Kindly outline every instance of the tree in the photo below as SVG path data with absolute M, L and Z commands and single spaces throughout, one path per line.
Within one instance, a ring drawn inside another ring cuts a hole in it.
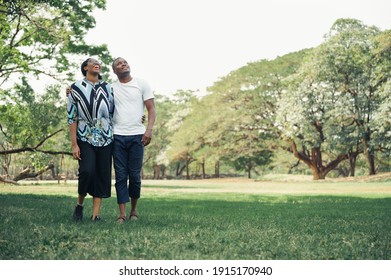
M 352 160 L 351 166 L 359 153 L 366 152 L 371 174 L 374 174 L 374 154 L 375 148 L 371 139 L 372 135 L 370 124 L 374 113 L 382 102 L 378 91 L 389 78 L 389 74 L 377 73 L 379 62 L 374 60 L 373 51 L 373 41 L 380 32 L 377 28 L 364 26 L 360 21 L 348 19 L 342 19 L 336 21 L 329 33 L 325 42 L 314 50 L 308 61 L 301 68 L 296 75 L 290 77 L 291 88 L 281 99 L 279 103 L 279 120 L 284 136 L 291 140 L 291 150 L 296 157 L 307 164 L 311 169 L 315 179 L 322 179 L 341 162 L 347 159 Z M 386 59 L 382 58 L 384 65 Z
M 96 8 L 105 9 L 106 0 L 86 0 L 82 1 L 68 0 L 41 0 L 37 1 L 29 0 L 9 0 L 2 2 L 0 9 L 0 86 L 4 84 L 11 79 L 26 76 L 31 74 L 37 77 L 44 75 L 63 81 L 65 77 L 71 79 L 74 75 L 74 69 L 80 65 L 80 59 L 73 61 L 76 55 L 97 55 L 107 64 L 112 61 L 106 45 L 96 46 L 88 44 L 83 40 L 87 31 L 95 26 L 95 21 L 91 11 Z M 108 72 L 106 67 L 103 72 Z
M 213 112 L 219 107 L 220 116 L 216 117 L 207 114 L 208 118 L 216 118 L 217 122 L 210 122 L 215 126 L 203 132 L 205 138 L 214 141 L 215 152 L 222 158 L 240 170 L 246 170 L 248 174 L 259 165 L 269 165 L 272 161 L 272 151 L 277 149 L 276 140 L 280 137 L 280 132 L 275 125 L 276 108 L 278 99 L 285 89 L 284 78 L 295 72 L 300 65 L 303 58 L 309 50 L 302 51 L 285 55 L 274 60 L 263 60 L 251 63 L 231 73 L 217 82 L 209 89 L 215 97 Z
M 308 50 L 289 54 L 271 61 L 266 60 L 250 63 L 222 78 L 209 88 L 209 94 L 197 100 L 186 103 L 191 105 L 190 110 L 173 136 L 170 144 L 172 148 L 169 152 L 171 160 L 184 163 L 183 170 L 189 171 L 189 163 L 197 161 L 201 168 L 202 178 L 206 178 L 206 166 L 215 166 L 215 176 L 220 176 L 220 165 L 232 166 L 239 170 L 245 170 L 249 175 L 261 165 L 265 166 L 272 162 L 272 151 L 277 148 L 276 140 L 279 136 L 279 131 L 275 126 L 275 113 L 277 101 L 284 88 L 283 79 L 297 69 Z
M 320 68 L 319 74 L 324 81 L 332 85 L 342 94 L 346 94 L 353 100 L 353 104 L 349 108 L 355 116 L 354 120 L 354 124 L 359 131 L 361 140 L 364 147 L 369 169 L 369 174 L 372 175 L 376 173 L 375 166 L 375 152 L 376 148 L 372 143 L 372 132 L 370 124 L 374 114 L 382 102 L 382 98 L 379 94 L 379 90 L 382 86 L 390 77 L 389 71 L 383 73 L 377 70 L 385 64 L 390 65 L 389 59 L 389 55 L 375 55 L 374 41 L 380 32 L 378 28 L 363 25 L 360 21 L 352 19 L 340 19 L 335 22 L 328 35 L 328 42 L 321 47 L 320 54 L 321 62 L 324 67 Z
M 377 62 L 376 65 L 377 80 L 380 81 L 385 80 L 381 84 L 377 92 L 381 98 L 381 103 L 376 111 L 373 115 L 372 121 L 369 125 L 372 132 L 372 144 L 380 154 L 380 158 L 384 158 L 381 163 L 386 166 L 386 170 L 390 170 L 391 164 L 390 160 L 391 152 L 391 98 L 390 94 L 391 90 L 391 80 L 390 76 L 391 70 L 391 30 L 388 30 L 375 37 L 374 41 L 373 56 L 373 60 Z
M 94 28 L 95 22 L 91 12 L 96 8 L 105 9 L 106 0 L 86 0 L 82 1 L 68 0 L 41 0 L 37 1 L 27 0 L 1 1 L 0 12 L 0 83 L 1 87 L 0 92 L 0 154 L 3 160 L 2 165 L 7 178 L 12 155 L 28 152 L 34 153 L 38 152 L 50 155 L 63 154 L 70 154 L 64 144 L 64 136 L 57 138 L 66 126 L 63 114 L 66 110 L 61 102 L 61 87 L 59 83 L 35 93 L 31 85 L 32 80 L 38 79 L 44 75 L 63 83 L 74 76 L 75 69 L 79 69 L 81 56 L 97 56 L 107 64 L 112 60 L 105 45 L 96 46 L 85 43 L 84 37 L 89 29 Z M 37 156 L 26 158 L 25 166 L 32 166 L 35 171 L 50 164 L 41 162 L 54 160 L 50 157 Z
M 168 165 L 168 161 L 166 153 L 170 143 L 170 122 L 176 112 L 176 107 L 173 101 L 169 98 L 161 95 L 155 94 L 155 101 L 156 111 L 158 115 L 155 123 L 152 142 L 146 147 L 143 166 L 143 170 L 148 168 L 153 170 L 153 179 L 159 179 L 165 176 L 165 170 Z
M 195 160 L 190 153 L 190 147 L 192 139 L 192 133 L 195 131 L 189 131 L 189 127 L 188 123 L 189 115 L 193 110 L 193 104 L 198 102 L 194 91 L 190 90 L 179 90 L 174 95 L 172 101 L 173 101 L 172 106 L 173 115 L 167 125 L 170 143 L 166 151 L 168 160 L 172 163 L 176 165 L 176 169 L 175 174 L 178 178 L 186 168 L 186 176 L 188 180 L 190 177 L 189 164 Z
M 60 138 L 56 138 L 58 134 L 64 130 L 65 123 L 64 112 L 65 110 L 64 105 L 59 102 L 59 90 L 58 86 L 52 86 L 42 95 L 36 96 L 27 82 L 23 80 L 21 85 L 16 86 L 16 93 L 13 97 L 16 103 L 13 103 L 0 105 L 0 154 L 3 159 L 3 169 L 5 172 L 5 179 L 11 175 L 8 172 L 12 155 L 21 154 L 25 152 L 36 153 L 40 153 L 50 155 L 67 154 L 71 155 L 64 146 L 64 141 Z M 52 157 L 43 157 L 39 155 L 27 157 L 24 166 L 31 166 L 28 170 L 24 172 L 24 176 L 15 176 L 14 182 L 31 176 L 27 172 L 31 170 L 40 170 L 47 166 L 53 166 L 47 162 L 52 161 Z
M 263 150 L 265 151 L 260 151 L 253 155 L 245 154 L 245 156 L 237 156 L 231 163 L 235 168 L 237 170 L 244 170 L 247 172 L 247 176 L 249 179 L 252 177 L 251 172 L 258 166 L 263 166 L 268 164 L 271 162 L 272 152 L 269 150 Z
M 332 99 L 334 95 L 329 93 L 327 89 L 321 90 L 310 83 L 306 84 L 304 81 L 300 81 L 295 89 L 291 88 L 280 100 L 278 116 L 278 121 L 280 128 L 284 135 L 291 143 L 290 149 L 295 157 L 306 164 L 312 170 L 314 180 L 322 179 L 342 161 L 348 158 L 347 152 L 343 152 L 334 157 L 331 147 L 337 144 L 333 143 L 340 140 L 340 134 L 335 133 L 331 135 L 329 134 L 334 123 L 327 112 L 331 103 L 326 99 Z M 340 131 L 345 131 L 342 127 Z

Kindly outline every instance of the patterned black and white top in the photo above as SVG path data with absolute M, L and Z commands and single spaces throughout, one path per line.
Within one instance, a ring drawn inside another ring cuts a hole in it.
M 109 144 L 113 141 L 113 134 L 112 117 L 114 109 L 114 102 L 112 90 L 110 84 L 101 81 L 95 84 L 85 79 L 74 82 L 71 86 L 71 92 L 68 97 L 67 114 L 68 112 L 68 123 L 69 125 L 77 122 L 77 139 L 88 143 L 94 146 L 99 147 L 105 146 Z

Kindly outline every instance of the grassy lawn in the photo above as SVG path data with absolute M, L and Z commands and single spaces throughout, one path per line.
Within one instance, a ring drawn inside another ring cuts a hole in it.
M 391 184 L 389 180 L 368 181 L 332 181 L 314 182 L 310 180 L 286 181 L 255 181 L 239 179 L 233 180 L 165 181 L 145 181 L 139 207 L 140 220 L 119 225 L 115 223 L 118 213 L 114 190 L 113 197 L 103 201 L 102 222 L 94 223 L 86 219 L 82 222 L 73 222 L 72 214 L 76 199 L 76 185 L 73 181 L 66 184 L 46 183 L 33 184 L 25 183 L 19 186 L 0 185 L 0 259 L 5 260 L 69 259 L 86 260 L 94 259 L 111 260 L 133 259 L 150 260 L 158 259 L 167 260 L 256 260 L 260 259 L 275 260 L 313 260 L 336 259 L 391 260 Z M 85 217 L 89 217 L 92 210 L 92 201 L 89 197 L 85 204 Z

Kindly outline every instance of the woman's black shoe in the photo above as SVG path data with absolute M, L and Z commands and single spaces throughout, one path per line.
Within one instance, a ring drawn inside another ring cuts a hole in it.
M 83 216 L 83 206 L 79 205 L 78 204 L 75 208 L 73 215 L 73 218 L 77 221 L 78 221 L 82 220 Z

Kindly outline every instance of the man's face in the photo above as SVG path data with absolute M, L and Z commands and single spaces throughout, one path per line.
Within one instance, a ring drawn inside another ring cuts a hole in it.
M 130 72 L 130 67 L 126 60 L 122 58 L 120 58 L 116 60 L 114 64 L 114 69 L 113 69 L 115 74 L 131 73 Z

